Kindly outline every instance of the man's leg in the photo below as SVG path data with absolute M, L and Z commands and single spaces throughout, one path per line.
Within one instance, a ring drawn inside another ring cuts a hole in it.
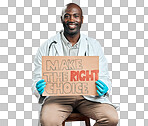
M 96 120 L 96 124 L 95 122 L 94 126 L 116 126 L 118 123 L 118 115 L 116 109 L 112 106 L 108 104 L 103 104 L 95 102 L 92 102 L 87 100 L 83 98 L 79 103 L 79 105 L 77 109 L 78 111 L 86 116 L 95 120 Z
M 63 121 L 70 115 L 73 109 L 71 105 L 69 104 L 70 103 L 66 104 L 63 103 L 64 99 L 60 99 L 52 97 L 50 100 L 50 97 L 48 101 L 48 98 L 45 102 L 45 104 L 43 104 L 40 116 L 40 122 L 42 125 L 43 126 L 62 126 Z M 66 101 L 64 102 L 66 103 Z

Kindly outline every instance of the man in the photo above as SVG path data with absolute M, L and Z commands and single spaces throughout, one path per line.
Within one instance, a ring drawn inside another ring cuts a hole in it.
M 118 122 L 118 117 L 117 112 L 114 105 L 108 100 L 108 96 L 111 88 L 111 83 L 109 79 L 107 64 L 106 60 L 103 53 L 99 42 L 80 33 L 81 24 L 83 23 L 83 16 L 81 8 L 77 4 L 71 3 L 66 5 L 62 12 L 61 21 L 65 30 L 57 33 L 57 35 L 48 40 L 39 48 L 37 53 L 35 57 L 35 67 L 33 79 L 34 83 L 32 88 L 33 92 L 39 99 L 39 103 L 42 103 L 42 107 L 40 117 L 40 123 L 44 126 L 62 126 L 62 122 L 69 116 L 74 109 L 87 116 L 97 121 L 93 126 L 116 126 Z M 99 79 L 96 83 L 98 96 L 55 96 L 43 97 L 42 94 L 47 83 L 42 79 L 42 56 L 99 56 Z

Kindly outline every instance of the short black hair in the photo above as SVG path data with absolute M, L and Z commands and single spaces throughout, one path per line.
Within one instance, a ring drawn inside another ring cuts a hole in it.
M 74 3 L 70 3 L 66 4 L 62 10 L 62 15 L 61 15 L 62 17 L 65 10 L 68 6 L 74 5 L 78 7 L 79 8 L 81 12 L 81 16 L 83 16 L 83 12 L 81 8 L 78 4 Z

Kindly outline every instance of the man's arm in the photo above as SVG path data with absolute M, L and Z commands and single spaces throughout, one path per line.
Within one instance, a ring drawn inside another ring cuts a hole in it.
M 108 64 L 103 52 L 102 48 L 99 42 L 97 40 L 96 42 L 97 52 L 99 55 L 99 80 L 101 80 L 105 85 L 106 83 L 106 85 L 108 88 L 107 94 L 110 94 L 111 88 L 111 82 L 109 78 L 110 78 L 108 70 Z
M 35 67 L 33 73 L 33 78 L 32 91 L 34 95 L 38 98 L 40 97 L 40 95 L 36 88 L 36 84 L 38 81 L 42 79 L 42 57 L 40 48 L 39 48 L 36 54 L 34 61 L 34 65 Z
M 47 54 L 48 50 L 48 40 L 42 44 L 38 49 L 36 55 L 34 59 L 34 65 L 35 67 L 33 73 L 33 78 L 32 91 L 35 96 L 39 99 L 40 97 L 40 93 L 41 93 L 36 86 L 37 82 L 41 80 L 42 78 L 42 56 L 47 56 L 48 52 Z

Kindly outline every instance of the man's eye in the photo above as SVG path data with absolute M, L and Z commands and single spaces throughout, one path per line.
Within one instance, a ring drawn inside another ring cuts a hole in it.
M 76 18 L 80 16 L 76 15 L 75 18 L 76 16 Z
M 69 16 L 67 15 L 65 15 L 64 18 L 69 18 Z

